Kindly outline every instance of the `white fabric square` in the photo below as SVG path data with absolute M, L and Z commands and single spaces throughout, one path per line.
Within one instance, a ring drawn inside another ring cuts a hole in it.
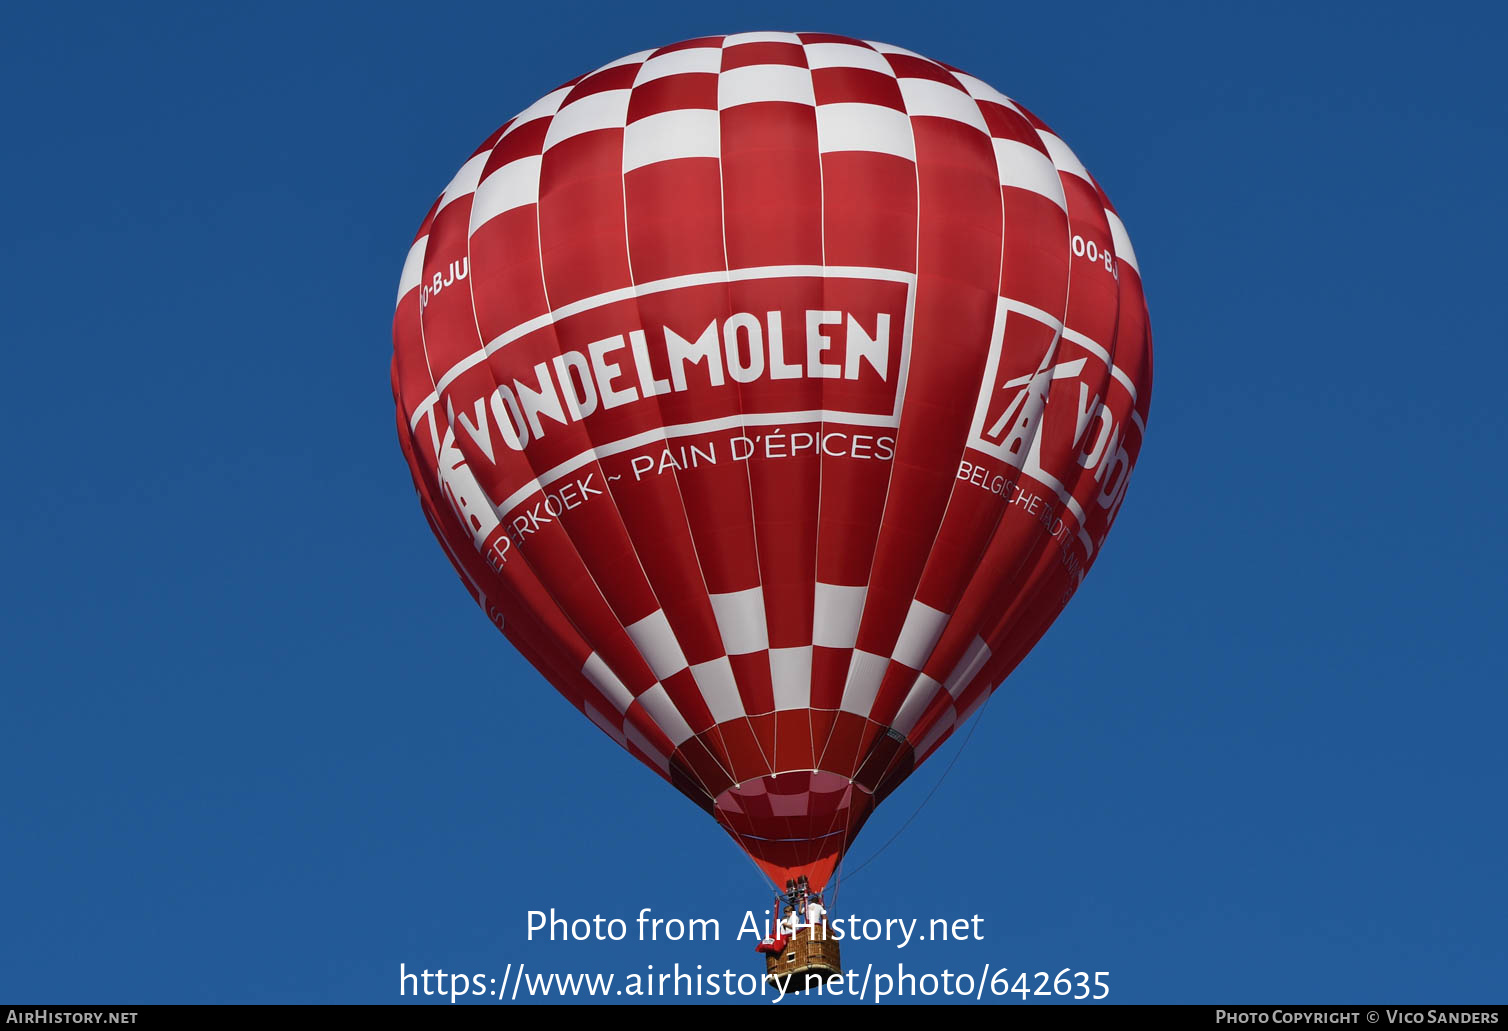
M 625 172 L 657 162 L 692 157 L 718 157 L 720 152 L 720 122 L 718 112 L 710 109 L 687 109 L 662 112 L 630 123 L 625 130 L 623 157 L 623 168 Z
M 582 668 L 582 675 L 597 687 L 618 712 L 622 714 L 633 701 L 633 695 L 606 663 L 597 653 L 593 652 L 587 659 Z
M 884 153 L 915 160 L 914 136 L 910 121 L 906 114 L 881 105 L 854 103 L 838 103 L 817 106 L 818 143 L 820 152 L 864 151 Z
M 620 89 L 590 94 L 562 108 L 551 122 L 547 131 L 543 149 L 547 150 L 572 137 L 594 131 L 625 127 L 631 89 Z
M 710 600 L 725 649 L 729 655 L 740 655 L 766 650 L 769 646 L 763 589 L 756 587 L 744 591 L 709 595 Z
M 511 162 L 495 170 L 478 187 L 471 214 L 471 232 L 491 219 L 507 211 L 537 203 L 542 159 L 539 155 L 530 155 Z
M 687 667 L 688 663 L 663 611 L 658 610 L 624 629 L 657 678 L 663 680 Z
M 964 73 L 952 72 L 953 76 L 975 100 L 989 101 L 1006 107 L 1020 115 L 1020 110 L 1011 99 L 980 79 Z
M 1028 190 L 1047 198 L 1066 211 L 1066 199 L 1057 169 L 1048 157 L 1029 145 L 1013 140 L 996 138 L 992 140 L 1001 185 Z
M 772 648 L 769 652 L 773 691 L 776 710 L 804 709 L 810 706 L 811 690 L 812 648 L 808 647 Z
M 869 717 L 879 687 L 890 661 L 887 657 L 856 650 L 853 654 L 840 706 L 842 710 L 864 717 Z
M 662 684 L 656 683 L 653 687 L 639 696 L 638 701 L 654 722 L 677 748 L 693 735 L 691 728 L 674 704 Z
M 403 297 L 411 290 L 418 286 L 422 277 L 423 260 L 427 246 L 428 238 L 427 234 L 414 241 L 406 257 L 401 273 L 396 302 L 401 303 Z
M 934 679 L 920 674 L 916 680 L 891 725 L 894 730 L 904 735 L 908 735 L 941 687 Z
M 555 115 L 572 88 L 567 86 L 560 88 L 541 98 L 517 115 L 502 135 L 507 136 L 524 125 L 543 117 L 551 117 Z
M 914 752 L 918 759 L 925 757 L 942 736 L 952 729 L 957 721 L 956 711 L 950 708 L 940 715 L 920 741 L 916 743 Z
M 878 41 L 866 40 L 865 42 L 874 49 L 885 54 L 895 54 L 921 58 L 925 60 L 930 60 L 912 51 L 896 46 Z
M 1139 273 L 1139 268 L 1133 248 L 1127 231 L 1121 219 L 1113 212 L 1106 209 L 1105 214 L 1111 231 L 1112 243 L 1115 250 L 1115 258 L 1119 261 L 1124 262 Z
M 702 73 L 718 73 L 721 67 L 722 51 L 720 47 L 699 47 L 674 51 L 653 57 L 644 62 L 635 80 L 635 86 L 672 75 Z
M 899 83 L 907 113 L 913 117 L 922 116 L 942 117 L 970 125 L 982 132 L 988 133 L 988 127 L 978 106 L 970 95 L 960 88 L 930 79 L 902 78 Z
M 742 67 L 723 72 L 718 79 L 718 108 L 726 110 L 743 104 L 772 101 L 789 102 L 814 106 L 815 102 L 810 70 L 793 66 L 764 64 Z
M 949 614 L 930 607 L 915 599 L 908 612 L 893 651 L 894 659 L 907 667 L 918 670 L 922 668 L 941 634 L 949 618 Z
M 808 65 L 811 69 L 840 67 L 869 69 L 893 77 L 894 73 L 888 61 L 871 47 L 841 43 L 816 43 L 805 46 Z
M 946 679 L 945 685 L 950 695 L 956 699 L 975 677 L 991 656 L 991 651 L 982 637 L 976 635 L 956 666 Z
M 750 43 L 771 42 L 787 43 L 800 45 L 801 41 L 796 34 L 782 31 L 754 31 L 728 35 L 722 40 L 724 48 Z
M 728 657 L 722 657 L 706 663 L 690 666 L 691 672 L 714 719 L 718 724 L 747 716 Z
M 1043 141 L 1054 164 L 1059 171 L 1075 175 L 1088 182 L 1090 178 L 1088 172 L 1070 148 L 1057 136 L 1048 132 L 1038 132 Z
M 491 151 L 485 151 L 470 158 L 455 175 L 443 193 L 437 212 L 461 197 L 471 194 L 476 190 L 482 170 Z
M 855 644 L 868 587 L 854 587 L 831 585 L 818 582 L 815 586 L 813 640 L 814 645 L 837 648 L 852 648 Z

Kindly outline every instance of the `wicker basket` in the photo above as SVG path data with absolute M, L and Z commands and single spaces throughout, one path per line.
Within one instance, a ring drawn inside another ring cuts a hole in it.
M 841 975 L 842 971 L 838 940 L 824 923 L 811 927 L 799 927 L 784 949 L 774 954 L 766 954 L 766 982 L 773 984 L 778 980 L 783 985 L 790 978 L 786 992 L 794 993 L 815 987 L 834 975 Z

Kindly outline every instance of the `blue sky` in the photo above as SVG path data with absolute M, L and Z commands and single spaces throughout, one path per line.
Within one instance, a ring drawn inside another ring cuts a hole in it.
M 1112 1001 L 1500 1002 L 1508 958 L 1502 730 L 1508 707 L 1503 655 L 1505 448 L 1503 286 L 1508 108 L 1499 73 L 1505 15 L 1487 5 L 1373 5 L 1362 15 L 1305 6 L 897 4 L 751 4 L 730 15 L 705 4 L 400 6 L 34 5 L 2 16 L 0 82 L 4 87 L 8 404 L 15 440 L 1 510 L 0 999 L 33 1002 L 397 1002 L 398 965 L 495 976 L 522 961 L 538 972 L 758 969 L 749 941 L 730 941 L 743 912 L 768 900 L 750 866 L 716 825 L 571 712 L 471 606 L 423 524 L 395 439 L 388 376 L 392 295 L 411 235 L 434 195 L 487 132 L 560 81 L 626 53 L 701 34 L 759 28 L 818 29 L 892 42 L 964 68 L 1031 106 L 1068 140 L 1113 198 L 1135 241 L 1152 313 L 1158 372 L 1147 445 L 1107 552 L 1066 613 L 993 701 L 946 781 L 895 842 L 842 889 L 839 910 L 866 917 L 982 917 L 982 943 L 850 944 L 844 960 L 879 970 L 1108 970 Z M 719 944 L 526 942 L 525 912 L 553 907 L 570 916 L 713 916 L 724 924 Z M 862 863 L 913 814 L 959 746 L 952 742 L 884 805 L 850 855 Z

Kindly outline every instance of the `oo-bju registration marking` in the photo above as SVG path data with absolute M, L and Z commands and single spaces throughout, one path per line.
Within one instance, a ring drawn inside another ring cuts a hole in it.
M 420 296 L 421 311 L 426 308 L 431 298 L 450 286 L 467 278 L 469 273 L 469 257 L 463 257 L 457 261 L 450 261 L 445 272 L 435 272 L 430 279 L 422 285 Z

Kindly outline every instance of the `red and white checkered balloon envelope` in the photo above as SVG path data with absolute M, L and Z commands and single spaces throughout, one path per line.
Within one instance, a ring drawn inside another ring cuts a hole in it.
M 714 817 L 777 885 L 803 874 L 820 889 L 879 802 L 920 765 L 1020 662 L 1082 582 L 1120 508 L 1143 437 L 1151 390 L 1151 340 L 1138 266 L 1121 218 L 1070 148 L 1032 113 L 973 76 L 895 46 L 819 33 L 759 32 L 691 40 L 620 59 L 550 92 L 503 125 L 466 161 L 424 219 L 403 269 L 394 324 L 393 382 L 401 443 L 430 526 L 477 603 L 528 660 L 598 728 Z

